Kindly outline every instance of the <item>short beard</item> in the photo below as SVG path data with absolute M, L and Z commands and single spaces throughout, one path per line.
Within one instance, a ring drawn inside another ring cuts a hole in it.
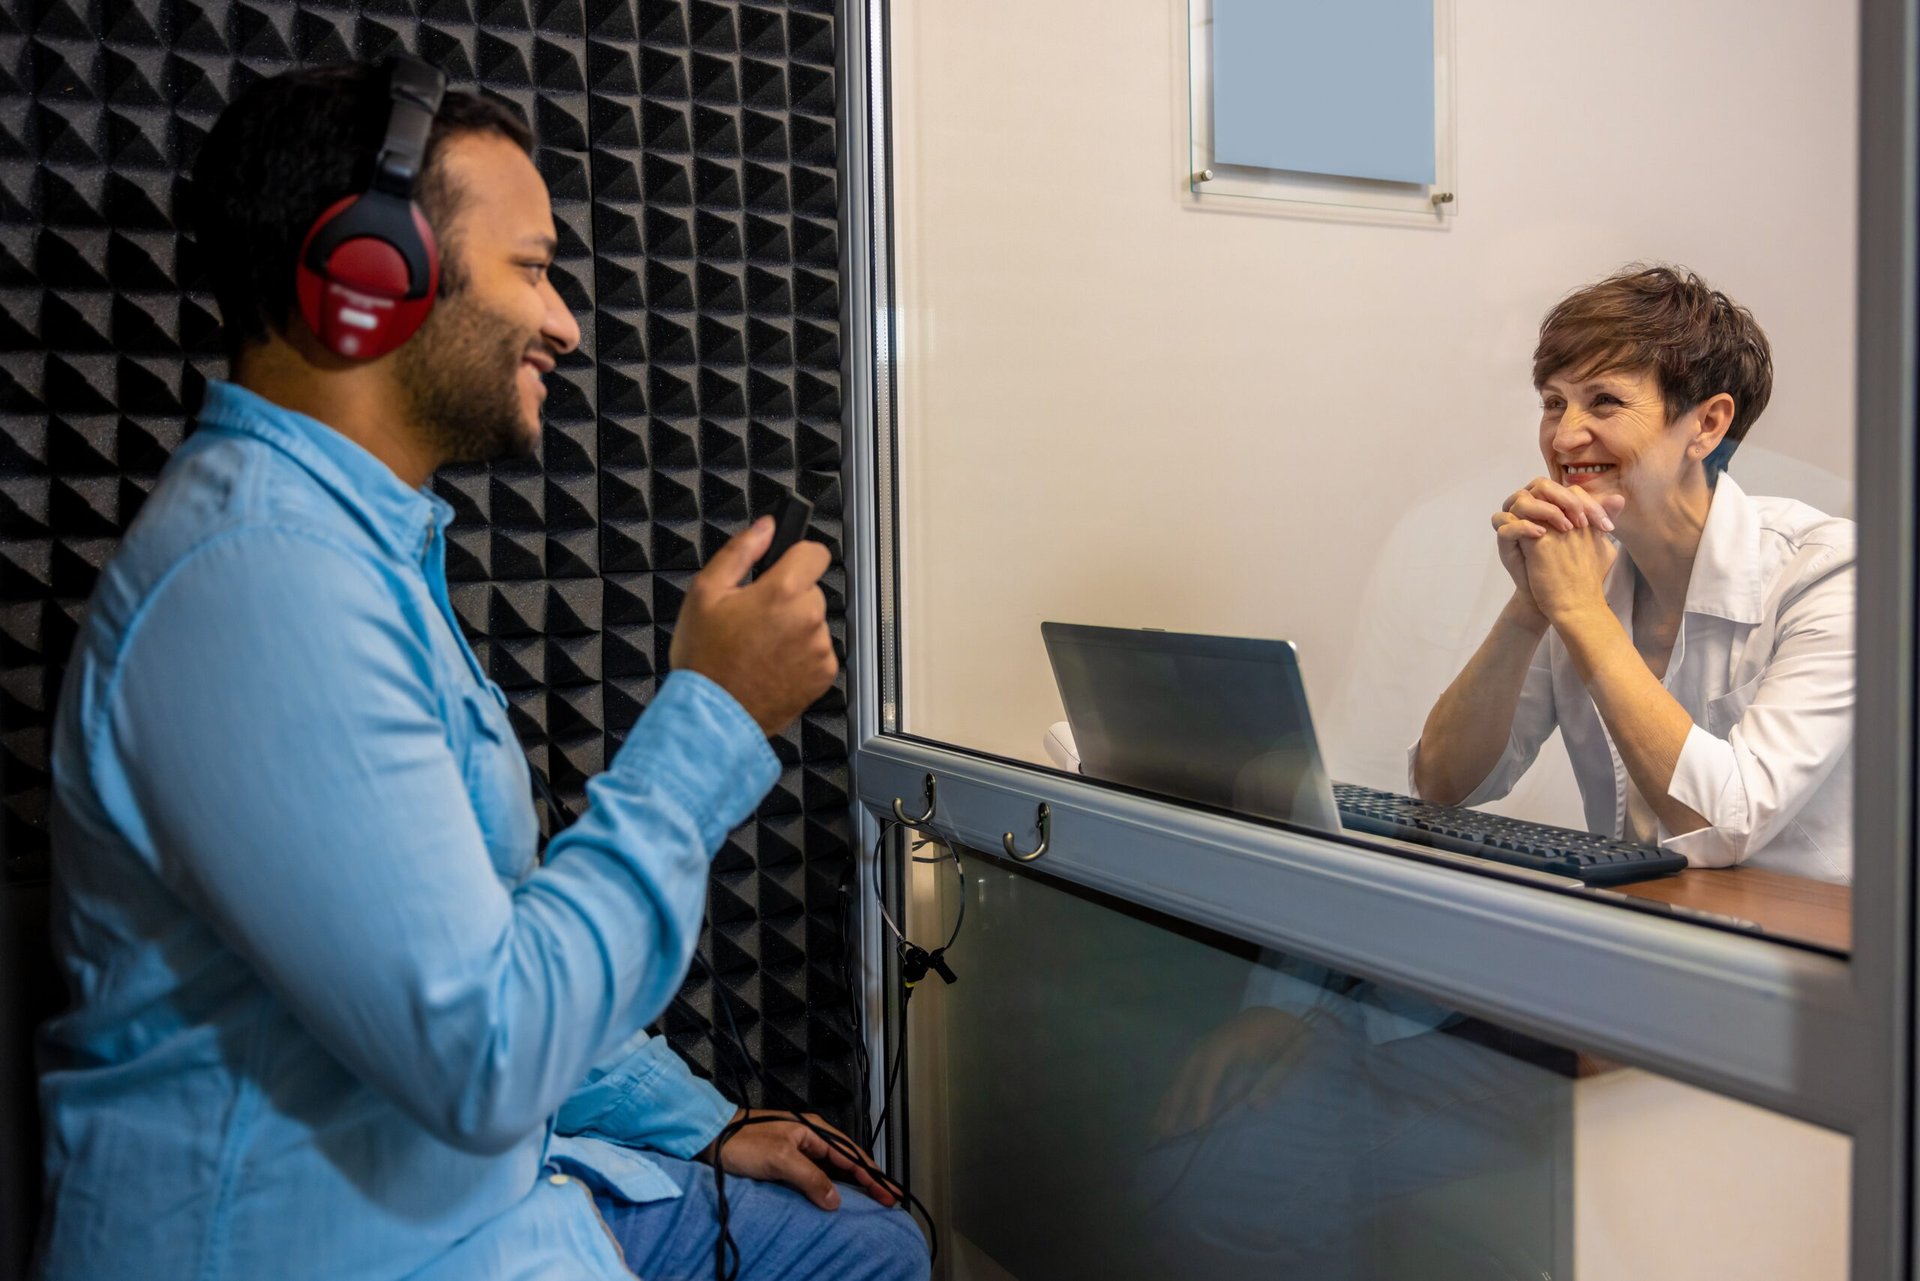
M 409 415 L 440 463 L 488 462 L 534 455 L 538 445 L 538 428 L 523 421 L 518 378 L 520 361 L 538 340 L 482 308 L 462 289 L 439 299 L 420 331 L 398 350 L 395 369 L 405 393 Z

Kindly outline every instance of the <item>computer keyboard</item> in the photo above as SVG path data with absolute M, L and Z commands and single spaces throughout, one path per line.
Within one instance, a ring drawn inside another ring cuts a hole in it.
M 1337 781 L 1332 787 L 1343 825 L 1355 831 L 1389 836 L 1463 854 L 1578 879 L 1589 885 L 1608 885 L 1646 879 L 1680 871 L 1687 865 L 1684 857 L 1659 848 L 1463 808 L 1434 805 L 1413 798 Z

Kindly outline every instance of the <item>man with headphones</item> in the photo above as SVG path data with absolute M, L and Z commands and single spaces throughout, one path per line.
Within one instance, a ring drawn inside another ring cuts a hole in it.
M 528 774 L 501 696 L 460 634 L 444 577 L 448 507 L 426 487 L 437 466 L 526 454 L 538 444 L 544 375 L 581 337 L 547 274 L 557 233 L 524 122 L 412 59 L 384 67 L 293 72 L 254 84 L 222 116 L 201 148 L 192 183 L 199 254 L 221 309 L 232 362 L 98 583 L 66 674 L 54 736 L 55 944 L 73 1001 L 40 1041 L 49 1198 L 37 1261 L 45 1278 L 662 1278 L 705 1274 L 716 1242 L 710 1145 L 739 1113 L 644 1030 L 680 985 L 701 924 L 709 858 L 778 777 L 767 739 L 829 687 L 837 668 L 818 582 L 829 554 L 805 541 L 742 587 L 773 533 L 764 519 L 716 550 L 689 588 L 671 641 L 672 672 L 541 864 Z M 741 1128 L 719 1151 L 743 1277 L 924 1278 L 925 1244 L 852 1149 L 797 1121 Z

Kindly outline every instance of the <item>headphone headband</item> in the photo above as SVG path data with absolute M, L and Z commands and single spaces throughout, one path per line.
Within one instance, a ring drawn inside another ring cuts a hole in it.
M 445 74 L 425 63 L 402 54 L 388 59 L 390 112 L 382 146 L 377 156 L 371 188 L 410 200 L 421 168 L 432 125 L 444 95 L 446 84 Z

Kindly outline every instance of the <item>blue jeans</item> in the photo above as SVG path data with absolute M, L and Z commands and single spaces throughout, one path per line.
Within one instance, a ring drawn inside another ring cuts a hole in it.
M 913 1217 L 903 1210 L 884 1208 L 853 1187 L 841 1183 L 839 1209 L 821 1211 L 799 1193 L 783 1185 L 734 1176 L 726 1180 L 730 1230 L 740 1252 L 740 1281 L 926 1281 L 930 1268 L 926 1243 Z M 710 1281 L 714 1274 L 714 1245 L 718 1234 L 713 1170 L 707 1164 L 677 1160 L 650 1151 L 649 1158 L 676 1180 L 683 1192 L 678 1198 L 635 1204 L 603 1194 L 596 1198 L 601 1214 L 625 1254 L 628 1267 L 645 1281 Z

